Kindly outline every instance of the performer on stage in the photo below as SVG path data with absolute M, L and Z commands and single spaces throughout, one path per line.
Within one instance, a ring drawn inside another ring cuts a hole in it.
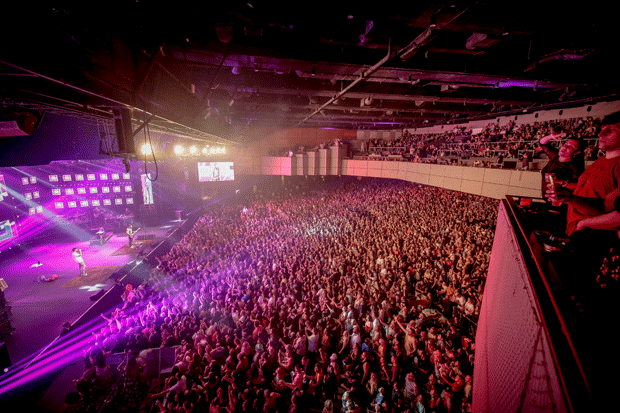
M 132 244 L 134 236 L 136 231 L 133 231 L 133 229 L 132 224 L 129 224 L 128 228 L 127 226 L 127 233 L 129 241 L 128 246 L 129 244 L 129 248 L 132 248 Z
M 36 269 L 37 277 L 37 278 L 36 282 L 40 283 L 41 279 L 41 277 L 39 271 L 39 267 L 43 265 L 40 261 L 37 261 L 37 263 L 31 265 L 31 267 Z
M 85 264 L 84 260 L 82 256 L 82 251 L 76 247 L 74 247 L 72 251 L 72 253 L 74 260 L 78 263 L 81 277 L 82 276 L 87 276 Z

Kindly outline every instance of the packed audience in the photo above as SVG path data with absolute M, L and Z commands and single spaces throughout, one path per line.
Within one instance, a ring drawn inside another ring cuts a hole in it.
M 361 152 L 365 153 L 385 156 L 390 155 L 399 155 L 416 162 L 438 163 L 447 162 L 448 157 L 463 158 L 477 157 L 491 158 L 496 162 L 486 161 L 480 161 L 474 165 L 489 167 L 501 164 L 504 159 L 509 158 L 521 160 L 526 156 L 530 161 L 539 158 L 544 158 L 543 152 L 538 143 L 539 139 L 554 132 L 565 132 L 565 140 L 577 137 L 586 139 L 589 145 L 586 149 L 586 160 L 595 160 L 599 155 L 595 144 L 600 125 L 600 119 L 585 117 L 518 125 L 513 121 L 500 127 L 497 123 L 489 123 L 483 128 L 474 129 L 456 128 L 449 132 L 438 134 L 426 134 L 414 135 L 405 130 L 403 134 L 395 140 L 373 139 L 364 144 Z
M 85 360 L 85 372 L 76 382 L 76 390 L 67 395 L 66 411 L 95 411 L 104 403 L 116 411 L 175 412 L 357 412 L 442 412 L 471 411 L 476 324 L 491 252 L 498 205 L 497 200 L 399 181 L 343 178 L 313 185 L 302 178 L 280 188 L 256 193 L 241 203 L 232 202 L 210 208 L 192 230 L 163 257 L 146 282 L 136 287 L 127 286 L 122 307 L 115 310 L 103 328 L 95 334 Z M 176 360 L 169 375 L 147 374 L 145 363 L 147 349 L 175 347 Z M 121 353 L 124 361 L 114 369 L 109 361 L 112 354 Z

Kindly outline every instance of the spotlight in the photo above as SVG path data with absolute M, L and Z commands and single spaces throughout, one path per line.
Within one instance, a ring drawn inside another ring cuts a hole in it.
M 181 155 L 183 154 L 185 150 L 183 146 L 181 145 L 175 145 L 174 149 L 174 153 L 177 155 Z
M 146 143 L 142 145 L 141 149 L 141 153 L 144 155 L 149 155 L 153 153 L 153 151 L 151 145 L 147 143 Z
M 190 155 L 191 154 L 193 155 L 197 153 L 198 151 L 197 147 L 194 145 L 189 148 Z
M 206 146 L 202 149 L 202 153 L 206 155 L 208 152 L 208 146 Z

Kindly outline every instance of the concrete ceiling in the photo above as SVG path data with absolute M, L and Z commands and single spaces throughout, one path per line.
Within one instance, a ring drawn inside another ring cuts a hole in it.
M 392 129 L 475 119 L 545 108 L 617 99 L 620 88 L 615 68 L 618 35 L 611 6 L 584 5 L 579 8 L 540 6 L 535 3 L 480 2 L 468 1 L 439 2 L 375 3 L 364 6 L 357 3 L 317 2 L 283 6 L 275 2 L 221 2 L 216 5 L 177 1 L 164 7 L 147 1 L 102 4 L 96 7 L 90 2 L 68 1 L 40 7 L 29 4 L 7 6 L 2 32 L 3 44 L 0 53 L 0 98 L 5 112 L 19 108 L 70 113 L 93 118 L 112 118 L 112 108 L 131 107 L 136 122 L 146 119 L 155 127 L 202 132 L 232 139 L 247 128 L 263 126 L 282 128 L 298 127 Z

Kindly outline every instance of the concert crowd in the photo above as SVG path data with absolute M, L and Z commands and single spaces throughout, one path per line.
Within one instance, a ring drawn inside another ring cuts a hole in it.
M 341 178 L 315 184 L 301 178 L 283 183 L 281 188 L 258 191 L 242 201 L 222 203 L 208 209 L 191 231 L 165 255 L 143 284 L 126 290 L 123 307 L 115 310 L 104 328 L 93 335 L 82 378 L 76 379 L 76 390 L 67 395 L 65 411 L 95 411 L 104 404 L 115 411 L 144 412 L 392 412 L 471 412 L 476 327 L 493 240 L 498 200 L 395 180 Z M 167 372 L 150 372 L 146 362 L 149 349 L 176 347 L 174 366 Z M 118 367 L 108 362 L 114 354 L 122 354 L 123 361 Z

